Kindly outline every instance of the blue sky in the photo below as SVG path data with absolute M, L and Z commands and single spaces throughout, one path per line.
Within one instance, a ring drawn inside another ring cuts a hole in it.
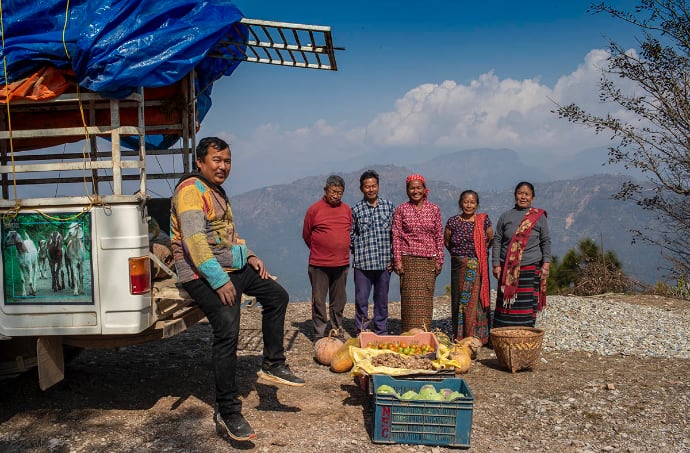
M 247 18 L 331 26 L 335 45 L 346 49 L 337 53 L 338 72 L 298 69 L 243 62 L 232 76 L 223 78 L 214 85 L 213 106 L 201 127 L 200 136 L 219 135 L 230 141 L 233 152 L 233 174 L 227 184 L 234 193 L 273 184 L 286 183 L 303 176 L 357 170 L 369 165 L 422 161 L 434 154 L 484 147 L 514 149 L 528 162 L 549 159 L 608 144 L 608 136 L 597 136 L 550 113 L 557 103 L 576 102 L 598 113 L 610 108 L 598 103 L 597 84 L 606 56 L 607 36 L 630 48 L 636 45 L 636 29 L 606 15 L 587 13 L 589 1 L 463 2 L 429 0 L 425 2 L 386 1 L 237 1 L 237 5 Z M 631 1 L 612 3 L 629 9 L 637 4 Z

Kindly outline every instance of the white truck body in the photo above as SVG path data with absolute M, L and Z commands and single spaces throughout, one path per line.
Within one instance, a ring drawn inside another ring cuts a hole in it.
M 91 242 L 91 262 L 87 264 L 91 269 L 85 273 L 84 292 L 79 303 L 72 302 L 59 304 L 50 292 L 45 299 L 49 303 L 40 303 L 41 295 L 23 298 L 29 302 L 15 305 L 3 304 L 1 308 L 0 329 L 5 336 L 77 335 L 98 334 L 129 334 L 138 333 L 150 326 L 155 317 L 150 293 L 130 295 L 128 257 L 148 256 L 149 248 L 145 215 L 140 205 L 115 205 L 108 208 L 108 212 L 102 207 L 95 207 L 90 211 L 91 229 L 86 236 Z M 50 215 L 66 212 L 53 208 L 43 211 Z M 62 293 L 71 293 L 67 287 Z
M 0 379 L 38 366 L 40 388 L 45 389 L 64 379 L 64 347 L 88 348 L 113 347 L 158 340 L 180 333 L 204 317 L 185 291 L 176 286 L 175 277 L 152 282 L 150 277 L 151 257 L 150 216 L 166 231 L 169 224 L 169 200 L 175 180 L 191 170 L 198 126 L 194 74 L 189 74 L 176 83 L 161 89 L 141 89 L 122 100 L 113 100 L 77 88 L 46 101 L 14 100 L 0 108 L 0 230 L 2 234 L 0 268 Z M 238 60 L 300 68 L 337 71 L 330 27 L 245 19 L 240 21 L 250 32 L 247 42 L 234 42 L 231 35 L 220 44 L 242 49 L 232 57 Z M 147 149 L 146 138 L 159 135 L 176 137 L 175 147 Z M 168 183 L 166 195 L 150 198 L 152 181 Z M 23 244 L 30 241 L 37 251 L 25 256 Z M 73 228 L 83 231 L 79 241 L 71 242 Z M 34 254 L 40 256 L 37 265 L 26 265 Z M 68 149 L 65 144 L 77 142 L 84 146 Z M 80 257 L 66 265 L 65 257 Z M 206 58 L 228 58 L 209 53 Z M 78 277 L 69 284 L 71 271 Z
M 174 278 L 151 282 L 149 222 L 147 187 L 148 179 L 176 178 L 190 170 L 194 140 L 194 116 L 193 85 L 189 77 L 180 83 L 176 95 L 183 95 L 185 99 L 178 111 L 159 124 L 145 124 L 145 109 L 159 109 L 167 100 L 146 98 L 143 90 L 124 100 L 109 100 L 92 93 L 70 94 L 42 102 L 18 102 L 11 104 L 10 119 L 15 118 L 11 130 L 6 116 L 0 117 L 0 145 L 3 161 L 0 167 L 3 196 L 0 202 L 0 233 L 2 237 L 0 271 L 0 375 L 9 375 L 38 365 L 41 388 L 47 388 L 64 377 L 63 346 L 89 347 L 113 347 L 155 340 L 179 333 L 204 317 L 185 292 L 176 287 Z M 142 137 L 149 131 L 178 132 L 182 147 L 147 154 Z M 54 149 L 31 149 L 32 140 L 50 142 L 87 133 L 84 147 L 88 152 L 65 152 L 56 156 Z M 33 270 L 24 266 L 23 244 L 32 244 L 35 249 L 43 248 L 60 255 L 60 260 L 47 259 Z M 127 151 L 120 145 L 125 138 L 139 140 L 139 151 Z M 67 187 L 65 195 L 45 196 L 63 186 Z M 69 255 L 78 244 L 81 255 L 68 262 Z M 167 227 L 169 212 L 162 210 L 160 222 Z M 78 239 L 71 233 L 77 227 L 84 234 Z M 82 127 L 69 121 L 83 121 L 82 117 L 89 118 Z M 51 242 L 54 234 L 61 238 L 59 246 Z M 110 141 L 97 141 L 97 136 L 106 136 Z M 170 172 L 167 168 L 177 168 L 179 172 Z M 166 159 L 165 166 L 158 159 Z

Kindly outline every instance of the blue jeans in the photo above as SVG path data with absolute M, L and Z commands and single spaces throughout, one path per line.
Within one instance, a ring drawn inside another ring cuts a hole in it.
M 196 302 L 207 317 L 213 331 L 212 358 L 215 382 L 218 412 L 223 415 L 240 412 L 241 408 L 236 381 L 237 355 L 241 300 L 242 293 L 255 297 L 262 307 L 263 361 L 262 368 L 271 368 L 285 363 L 284 344 L 284 322 L 289 296 L 282 286 L 272 279 L 262 279 L 251 266 L 246 266 L 242 269 L 228 274 L 236 290 L 237 296 L 234 305 L 224 305 L 215 291 L 203 278 L 184 283 L 183 287 Z
M 387 335 L 388 303 L 388 296 L 390 276 L 390 271 L 386 270 L 363 270 L 355 268 L 354 273 L 355 295 L 355 321 L 356 333 L 358 334 L 364 329 L 372 330 L 375 333 L 381 335 Z M 374 317 L 373 327 L 367 325 L 370 321 L 368 318 L 368 299 L 373 285 Z

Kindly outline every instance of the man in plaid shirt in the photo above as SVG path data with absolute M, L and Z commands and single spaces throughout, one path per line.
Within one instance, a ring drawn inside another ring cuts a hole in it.
M 390 201 L 379 198 L 379 175 L 374 170 L 367 170 L 360 176 L 360 188 L 364 198 L 354 205 L 352 209 L 351 249 L 353 256 L 354 281 L 355 285 L 355 325 L 357 334 L 366 329 L 380 335 L 387 335 L 389 281 L 392 267 L 392 220 L 395 207 Z M 374 317 L 372 326 L 368 314 L 368 299 L 373 285 Z

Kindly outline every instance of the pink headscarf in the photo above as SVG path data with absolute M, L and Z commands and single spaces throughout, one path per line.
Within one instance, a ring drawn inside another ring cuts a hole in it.
M 428 198 L 429 190 L 426 186 L 426 182 L 424 177 L 420 174 L 411 174 L 407 176 L 406 181 L 406 186 L 410 186 L 408 185 L 413 181 L 417 180 L 421 182 L 425 189 L 424 195 L 424 199 Z

